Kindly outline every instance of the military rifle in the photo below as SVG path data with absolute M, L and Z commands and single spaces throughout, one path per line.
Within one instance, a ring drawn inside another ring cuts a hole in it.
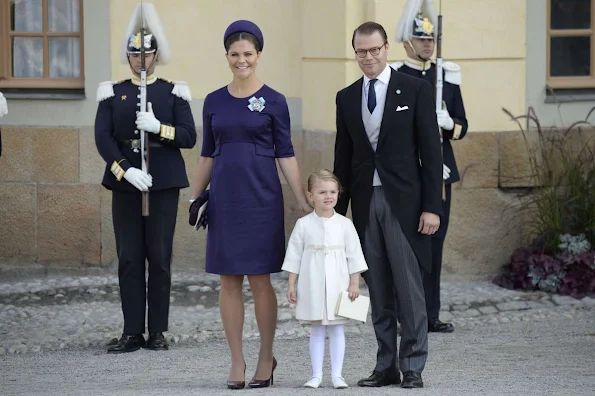
M 442 0 L 439 1 L 439 14 L 437 18 L 436 39 L 436 76 L 435 91 L 436 99 L 435 101 L 436 111 L 443 110 L 443 70 L 442 47 L 442 21 L 441 6 Z M 443 179 L 442 198 L 446 199 L 445 181 Z M 442 129 L 439 127 L 440 138 L 441 144 L 444 138 Z
M 144 15 L 142 9 L 142 0 L 141 2 L 141 16 L 142 24 L 140 30 L 140 36 L 141 48 L 140 52 L 141 56 L 141 61 L 140 84 L 139 89 L 140 93 L 139 98 L 139 112 L 147 112 L 147 81 L 146 60 L 145 37 L 146 30 L 145 27 Z M 140 130 L 141 150 L 141 168 L 144 173 L 149 174 L 149 154 L 148 134 L 146 131 Z M 149 216 L 149 191 L 142 191 L 142 216 Z

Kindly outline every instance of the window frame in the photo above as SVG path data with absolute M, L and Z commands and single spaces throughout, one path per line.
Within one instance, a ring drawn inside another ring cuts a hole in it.
M 0 50 L 0 88 L 33 89 L 80 89 L 84 88 L 85 77 L 84 56 L 84 14 L 83 10 L 84 0 L 79 0 L 79 32 L 52 32 L 48 31 L 49 20 L 48 15 L 49 0 L 42 0 L 42 32 L 15 32 L 10 29 L 10 0 L 0 0 L 0 48 L 5 48 L 5 50 Z M 12 37 L 41 37 L 43 40 L 43 63 L 44 77 L 27 78 L 15 77 L 11 77 L 12 73 Z M 76 78 L 55 78 L 49 77 L 49 37 L 75 37 L 79 38 L 80 51 L 80 76 Z

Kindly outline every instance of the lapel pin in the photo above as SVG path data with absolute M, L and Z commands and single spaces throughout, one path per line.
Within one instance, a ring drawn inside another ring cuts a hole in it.
M 399 89 L 397 89 L 396 92 L 396 94 L 401 94 L 401 90 Z

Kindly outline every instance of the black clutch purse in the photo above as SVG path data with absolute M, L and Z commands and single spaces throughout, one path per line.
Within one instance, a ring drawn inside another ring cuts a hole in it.
M 201 214 L 200 217 L 198 216 L 199 210 L 204 204 L 208 202 L 209 190 L 205 190 L 200 196 L 195 199 L 192 203 L 189 208 L 189 225 L 198 230 L 201 228 L 206 229 L 208 224 L 208 204 L 205 208 Z

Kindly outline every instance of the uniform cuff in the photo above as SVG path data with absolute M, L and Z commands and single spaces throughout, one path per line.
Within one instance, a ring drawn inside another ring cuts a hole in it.
M 162 124 L 160 128 L 160 137 L 164 139 L 170 140 L 174 140 L 175 138 L 175 127 Z
M 455 140 L 459 139 L 462 132 L 462 125 L 457 124 L 455 123 L 453 131 L 452 139 Z
M 121 180 L 124 175 L 126 171 L 121 164 L 126 159 L 123 159 L 119 161 L 113 161 L 113 162 L 110 168 L 111 171 L 118 181 L 122 181 Z

